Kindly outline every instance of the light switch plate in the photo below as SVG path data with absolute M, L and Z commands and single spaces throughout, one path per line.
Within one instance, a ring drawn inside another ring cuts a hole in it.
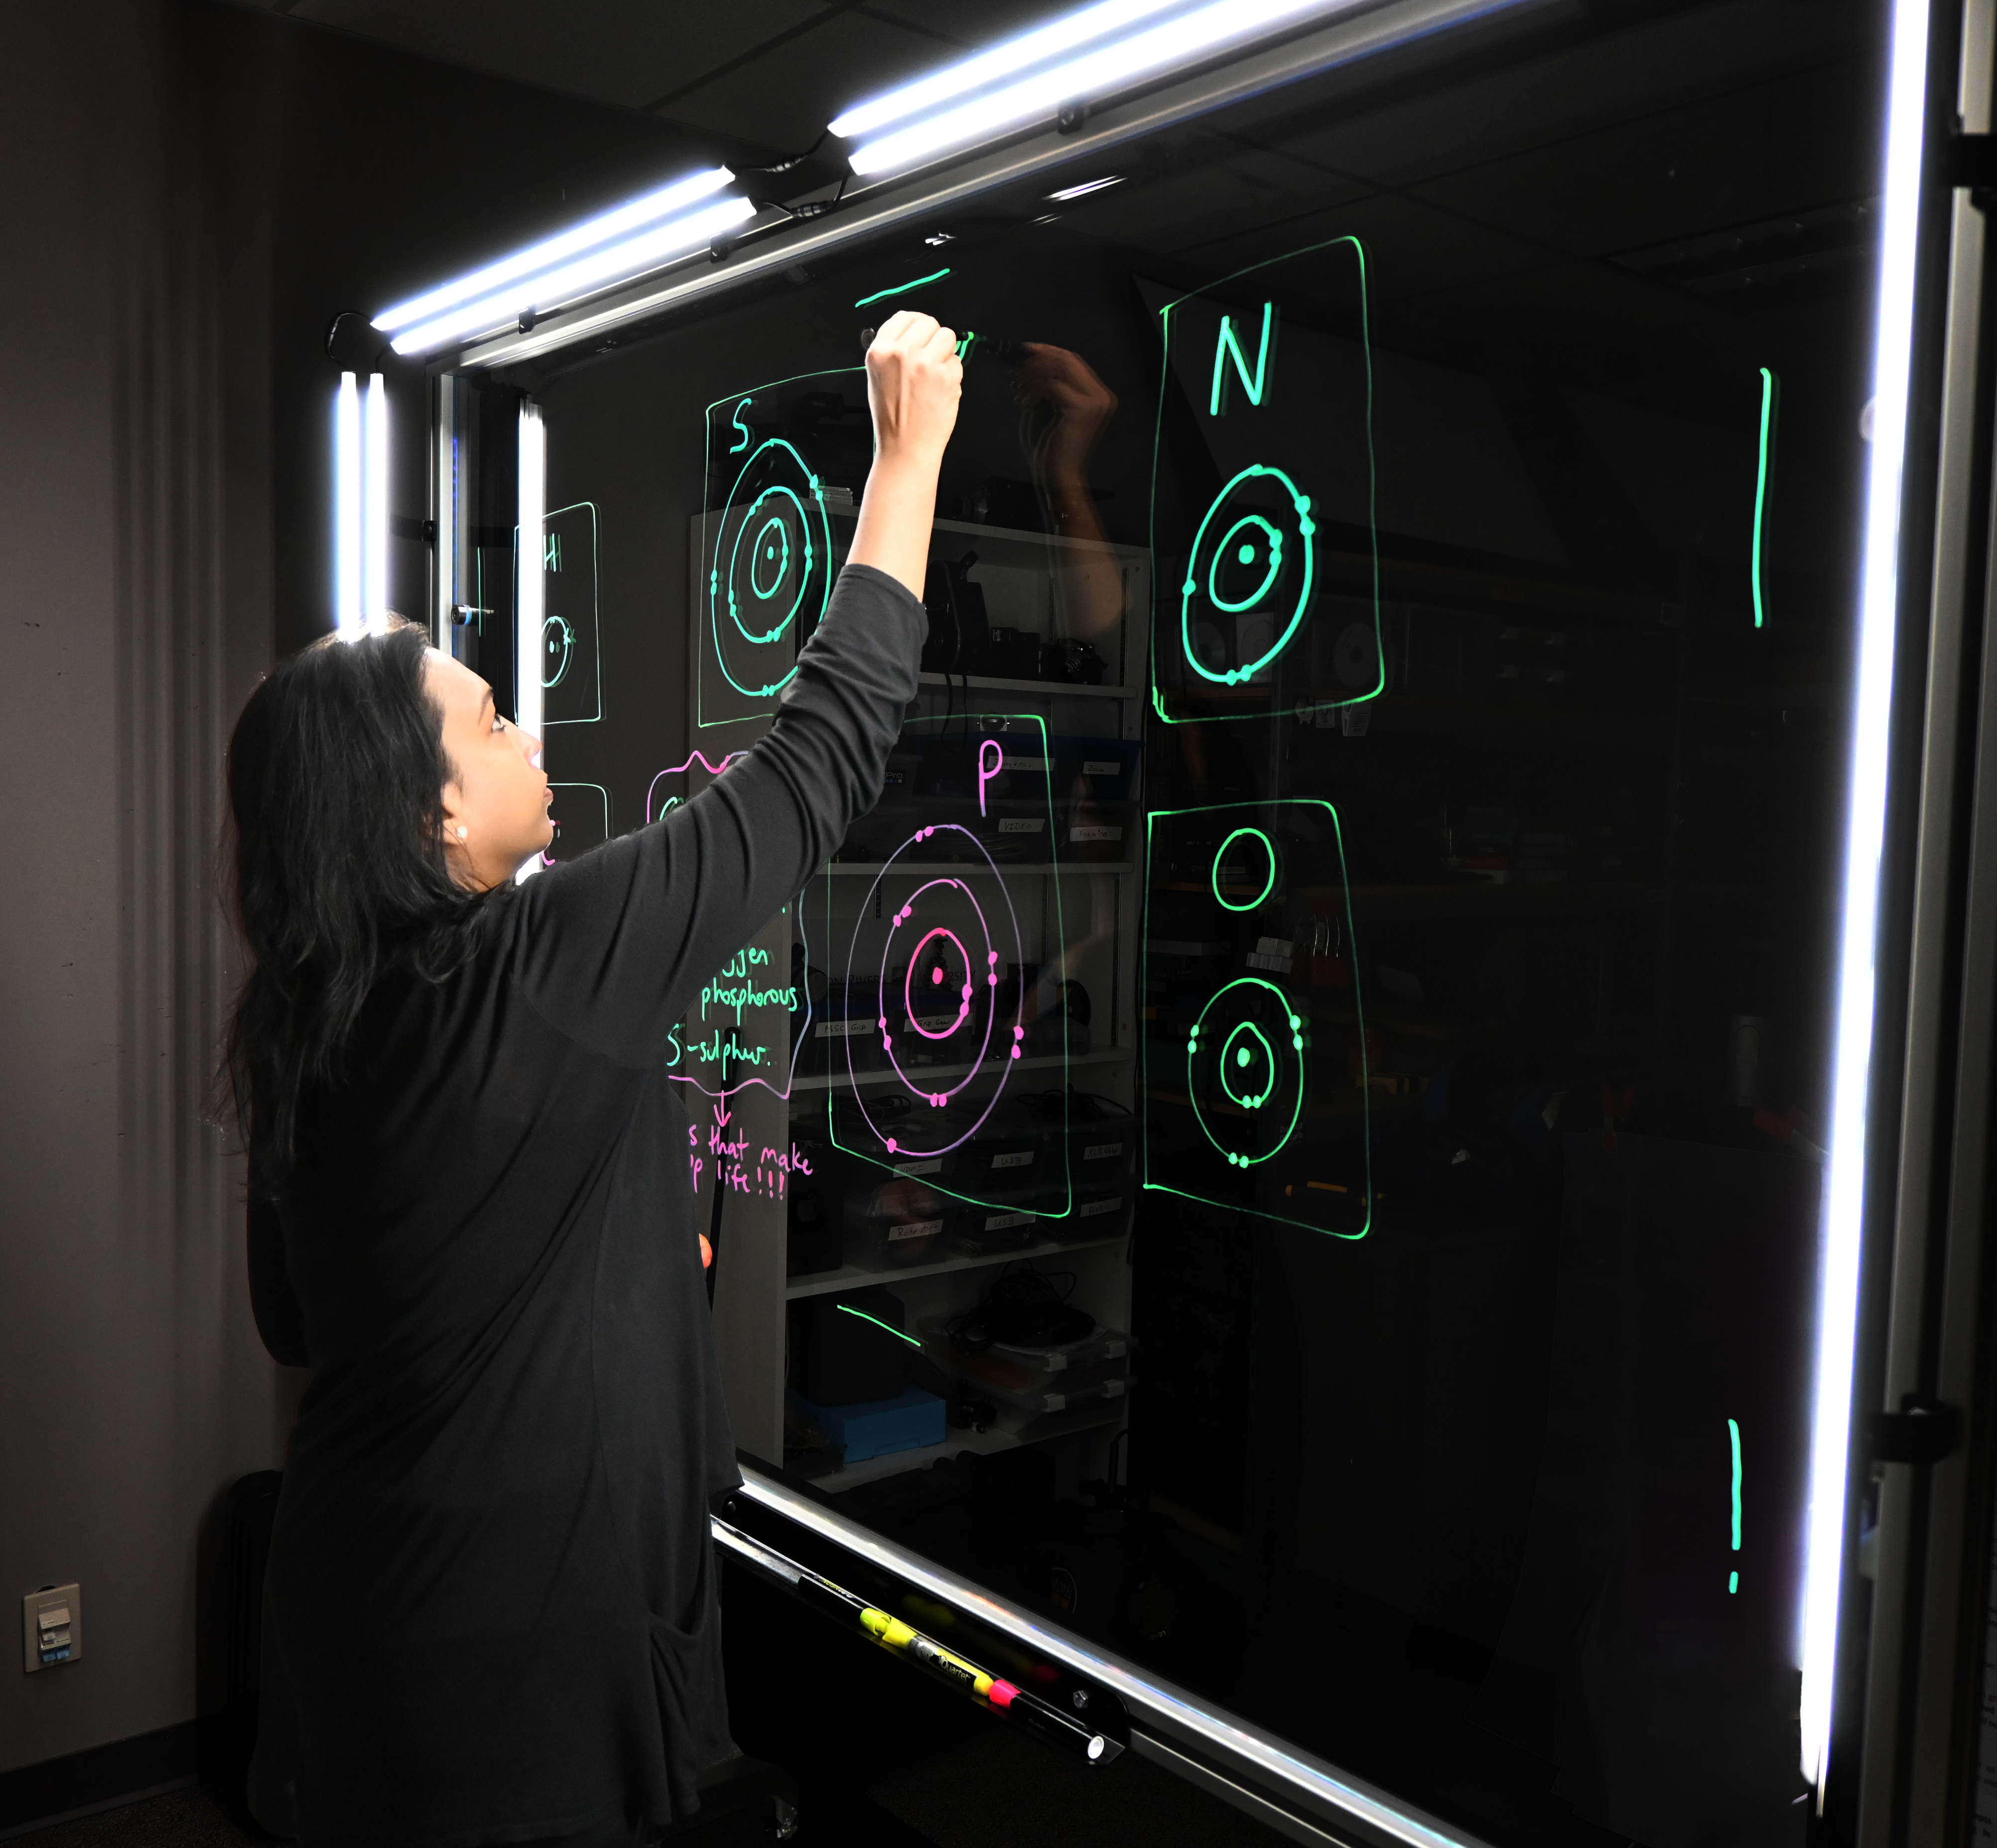
M 26 1595 L 23 1599 L 23 1627 L 24 1672 L 35 1673 L 47 1667 L 64 1666 L 80 1658 L 82 1646 L 79 1584 L 73 1583 L 47 1588 Z M 67 1631 L 67 1654 L 53 1661 L 43 1661 L 41 1640 L 45 1627 L 53 1635 L 65 1627 Z M 42 1616 L 65 1608 L 69 1612 L 67 1626 L 45 1626 Z

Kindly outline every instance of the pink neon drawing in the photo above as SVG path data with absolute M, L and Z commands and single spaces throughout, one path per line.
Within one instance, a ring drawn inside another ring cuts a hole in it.
M 656 774 L 648 788 L 646 806 L 646 822 L 649 826 L 654 819 L 652 805 L 659 781 L 667 777 L 685 774 L 696 762 L 712 777 L 719 777 L 732 762 L 747 754 L 744 751 L 730 752 L 719 765 L 712 763 L 700 750 L 697 750 L 680 765 L 664 769 Z M 662 815 L 666 811 L 663 807 L 659 812 Z M 679 798 L 670 798 L 669 803 Z
M 903 998 L 909 1023 L 921 1036 L 931 1042 L 947 1039 L 962 1029 L 968 1016 L 974 960 L 956 933 L 939 925 L 926 932 L 909 957 Z M 964 961 L 965 979 L 959 988 L 963 1000 L 956 1021 L 940 1032 L 931 1032 L 916 1019 L 911 985 L 923 946 L 938 936 L 947 938 Z M 888 958 L 901 926 L 912 919 L 925 894 L 937 888 L 949 888 L 969 902 L 987 946 L 988 985 L 996 988 L 998 958 L 991 925 L 970 884 L 944 874 L 926 881 L 894 914 L 883 943 L 875 992 L 885 994 Z M 936 1147 L 905 1147 L 876 1122 L 867 1109 L 866 1088 L 855 1081 L 853 1098 L 863 1119 L 888 1153 L 919 1159 L 948 1153 L 977 1133 L 996 1106 L 1010 1069 L 1010 1060 L 1001 1061 L 998 1084 L 974 1122 L 955 1139 Z M 983 1071 L 989 1052 L 994 1020 L 988 1012 L 980 1046 L 967 1071 L 955 1084 L 940 1092 L 919 1087 L 901 1065 L 885 1013 L 878 1016 L 884 1051 L 907 1091 L 933 1108 L 943 1108 Z M 1015 965 L 1023 960 L 1018 920 L 1006 884 L 978 836 L 960 825 L 947 823 L 923 827 L 888 857 L 874 882 L 874 890 L 895 870 L 895 862 L 913 846 L 933 836 L 941 829 L 961 834 L 996 877 L 1011 924 Z M 848 1078 L 856 1078 L 852 1040 L 847 1040 Z M 857 940 L 849 950 L 847 974 L 850 985 Z M 1016 1043 L 1010 1050 L 1014 1060 L 1022 1055 Z M 863 915 L 874 896 L 870 890 Z M 1016 1042 L 1023 1030 L 1014 1027 Z
M 995 739 L 988 737 L 980 741 L 978 770 L 979 805 L 981 816 L 986 815 L 985 784 L 1003 770 L 1004 756 L 1002 747 Z M 991 770 L 985 768 L 985 753 L 988 749 L 994 753 Z

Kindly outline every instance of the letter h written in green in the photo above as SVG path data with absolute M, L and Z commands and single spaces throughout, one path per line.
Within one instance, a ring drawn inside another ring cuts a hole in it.
M 1227 394 L 1226 363 L 1231 359 L 1234 372 L 1251 406 L 1262 405 L 1271 384 L 1268 374 L 1274 329 L 1274 302 L 1264 302 L 1259 346 L 1252 378 L 1230 315 L 1222 315 L 1213 363 L 1209 414 L 1216 417 L 1225 413 Z

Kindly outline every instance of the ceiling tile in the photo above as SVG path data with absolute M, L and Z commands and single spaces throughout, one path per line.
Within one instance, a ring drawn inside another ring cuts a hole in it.
M 788 150 L 801 150 L 811 144 L 843 107 L 935 67 L 939 61 L 936 43 L 898 26 L 856 11 L 830 14 L 823 22 L 681 95 L 660 102 L 657 113 L 666 119 Z
M 866 0 L 865 11 L 912 26 L 940 41 L 973 50 L 983 50 L 1050 19 L 1074 10 L 1072 0 Z
M 731 0 L 727 6 L 659 5 L 655 0 L 568 0 L 556 9 L 540 0 L 301 0 L 291 16 L 344 29 L 420 54 L 608 104 L 637 109 L 826 10 L 817 0 Z

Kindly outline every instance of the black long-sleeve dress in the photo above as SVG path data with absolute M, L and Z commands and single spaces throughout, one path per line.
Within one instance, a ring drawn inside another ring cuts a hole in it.
M 314 1374 L 291 1440 L 267 1578 L 264 1700 L 252 1801 L 273 1825 L 291 1821 L 308 1846 L 643 1841 L 695 1805 L 697 1774 L 729 1754 L 707 1515 L 709 1497 L 737 1482 L 692 1216 L 688 1119 L 660 1063 L 667 1033 L 698 988 L 785 902 L 880 794 L 887 754 L 916 687 L 924 612 L 914 596 L 880 572 L 848 567 L 766 736 L 711 787 L 656 823 L 489 900 L 467 961 L 443 983 L 393 979 L 371 998 L 357 1031 L 353 1079 L 302 1112 L 299 1181 L 279 1199 L 285 1258 Z

